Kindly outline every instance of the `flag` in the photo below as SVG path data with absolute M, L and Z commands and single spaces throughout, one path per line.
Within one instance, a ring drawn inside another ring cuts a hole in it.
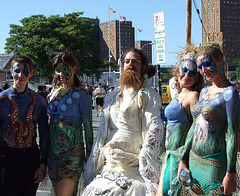
M 110 13 L 116 13 L 116 11 L 111 8 L 110 9 Z
M 126 17 L 122 16 L 121 15 L 119 21 L 122 22 L 126 21 Z
M 138 32 L 143 32 L 141 31 L 143 30 L 138 28 Z

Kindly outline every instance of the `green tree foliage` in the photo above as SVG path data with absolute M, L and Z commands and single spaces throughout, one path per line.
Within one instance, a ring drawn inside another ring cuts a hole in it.
M 231 64 L 235 65 L 239 67 L 240 67 L 240 58 L 238 59 L 234 59 Z
M 91 36 L 96 33 L 96 29 L 93 24 L 90 24 L 86 18 L 80 17 L 84 12 L 74 12 L 63 16 L 53 15 L 47 17 L 43 15 L 33 15 L 27 18 L 24 18 L 20 21 L 21 25 L 10 24 L 10 36 L 6 42 L 5 48 L 7 52 L 13 52 L 17 55 L 19 54 L 28 56 L 33 60 L 35 77 L 38 76 L 47 77 L 51 79 L 52 75 L 51 60 L 57 53 L 67 50 L 71 51 L 80 63 L 80 74 L 85 74 L 89 76 L 94 73 L 98 74 L 98 70 L 104 66 L 103 61 L 100 60 L 98 52 L 99 44 L 91 40 Z
M 119 66 L 113 61 L 110 61 L 111 70 L 119 70 Z M 105 60 L 104 63 L 104 67 L 109 67 L 109 60 Z
M 162 81 L 167 81 L 167 82 L 173 77 L 171 73 L 162 73 Z
M 234 67 L 235 71 L 231 71 L 231 79 L 233 80 L 234 79 L 238 81 L 240 80 L 240 59 L 234 59 L 231 64 L 232 67 Z

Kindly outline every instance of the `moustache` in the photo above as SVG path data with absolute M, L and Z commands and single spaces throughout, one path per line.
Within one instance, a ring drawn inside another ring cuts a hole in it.
M 137 71 L 136 68 L 130 65 L 126 70 L 127 71 L 135 71 L 136 72 Z

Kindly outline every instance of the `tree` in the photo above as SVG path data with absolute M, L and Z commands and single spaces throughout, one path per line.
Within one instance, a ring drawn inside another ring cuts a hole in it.
M 240 79 L 240 59 L 234 59 L 231 64 L 231 68 L 232 66 L 234 70 L 235 68 L 235 71 L 231 71 L 231 78 L 236 80 L 239 81 Z
M 74 12 L 63 16 L 53 15 L 47 17 L 43 15 L 33 15 L 27 18 L 24 18 L 20 21 L 22 25 L 10 24 L 10 37 L 7 38 L 5 48 L 7 52 L 13 52 L 18 55 L 19 54 L 29 56 L 33 60 L 35 77 L 43 76 L 51 79 L 52 75 L 51 64 L 51 59 L 59 52 L 67 50 L 72 52 L 79 62 L 81 67 L 79 71 L 81 74 L 85 74 L 89 76 L 94 73 L 98 74 L 98 70 L 104 67 L 103 61 L 99 59 L 98 51 L 99 47 L 98 43 L 91 41 L 91 37 L 96 31 L 94 25 L 89 23 L 87 19 L 82 17 L 83 12 Z
M 119 65 L 117 65 L 114 61 L 110 61 L 111 70 L 119 70 Z M 105 68 L 109 67 L 109 60 L 105 60 L 104 63 L 104 67 L 107 67 Z

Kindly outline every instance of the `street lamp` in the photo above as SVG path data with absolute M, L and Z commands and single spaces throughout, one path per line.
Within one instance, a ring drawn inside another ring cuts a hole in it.
M 154 45 L 156 43 L 154 42 L 148 42 L 150 43 L 146 43 L 141 47 L 141 51 L 145 46 L 150 45 Z

